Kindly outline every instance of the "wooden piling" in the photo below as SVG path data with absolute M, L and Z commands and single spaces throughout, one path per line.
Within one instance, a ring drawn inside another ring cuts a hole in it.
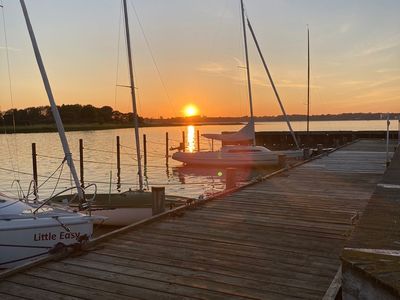
M 166 165 L 168 165 L 169 153 L 169 135 L 167 131 L 166 133 L 166 146 L 165 151 Z
M 197 151 L 200 152 L 200 133 L 198 129 L 197 132 Z
M 287 164 L 286 155 L 284 154 L 279 154 L 278 157 L 278 163 L 279 167 L 284 168 L 288 167 L 287 166 Z
M 185 152 L 186 148 L 185 135 L 185 131 L 182 131 L 182 143 L 183 147 L 182 151 Z
M 400 117 L 399 115 L 398 126 L 398 143 L 400 146 Z
M 338 148 L 340 145 L 340 140 L 337 138 L 334 139 L 334 144 L 335 148 Z
M 32 143 L 32 156 L 33 174 L 33 179 L 35 184 L 34 188 L 34 192 L 35 198 L 37 195 L 38 180 L 37 165 L 37 158 L 36 147 L 36 143 Z
M 390 164 L 389 146 L 390 138 L 390 125 L 389 114 L 387 117 L 387 122 L 386 139 L 386 166 L 388 167 Z
M 79 139 L 79 153 L 80 161 L 79 159 L 80 171 L 80 175 L 81 187 L 84 187 L 84 166 L 83 149 L 83 139 Z
M 226 171 L 226 189 L 228 190 L 236 187 L 236 168 L 227 168 Z
M 165 187 L 153 187 L 151 188 L 152 192 L 152 214 L 153 216 L 164 212 L 165 210 Z
M 317 144 L 317 152 L 318 154 L 322 154 L 323 150 L 323 144 Z
M 306 160 L 310 158 L 310 148 L 304 148 L 303 151 L 303 159 Z
M 118 135 L 116 138 L 117 156 L 117 185 L 120 186 L 121 178 L 121 170 L 120 153 L 120 138 Z
M 147 143 L 146 134 L 143 134 L 143 144 L 144 160 L 144 165 L 147 165 Z

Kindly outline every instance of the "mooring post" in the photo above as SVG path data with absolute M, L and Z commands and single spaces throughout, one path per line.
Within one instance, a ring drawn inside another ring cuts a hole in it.
M 310 148 L 304 148 L 303 151 L 303 159 L 306 160 L 310 158 Z
M 33 174 L 33 178 L 35 186 L 34 187 L 34 194 L 36 198 L 37 196 L 38 179 L 37 168 L 37 158 L 36 147 L 36 143 L 32 143 L 32 156 Z
M 146 134 L 143 134 L 143 144 L 144 160 L 144 165 L 147 165 L 147 143 Z
M 200 152 L 200 133 L 198 129 L 197 132 L 197 151 Z
M 153 187 L 151 188 L 152 192 L 152 214 L 153 216 L 161 213 L 165 211 L 165 187 Z
M 81 187 L 84 187 L 84 171 L 83 148 L 83 139 L 79 139 L 79 146 L 80 166 L 80 175 Z
M 390 131 L 390 125 L 389 114 L 387 117 L 387 125 L 386 142 L 386 167 L 388 167 L 390 163 L 389 151 L 389 147 Z
M 340 140 L 337 138 L 334 139 L 334 144 L 335 148 L 338 148 L 340 145 Z
M 186 148 L 185 137 L 185 131 L 182 131 L 182 143 L 183 147 L 182 151 L 185 152 Z
M 399 118 L 398 123 L 398 143 L 400 146 L 400 116 L 397 118 Z
M 226 171 L 226 189 L 228 190 L 236 187 L 236 168 L 227 168 Z
M 279 154 L 278 157 L 278 163 L 279 167 L 284 168 L 288 167 L 287 166 L 287 164 L 286 155 L 284 154 Z
M 117 184 L 119 187 L 120 183 L 121 175 L 120 156 L 120 138 L 118 135 L 116 138 L 117 155 Z
M 214 139 L 211 139 L 211 151 L 214 152 Z
M 323 150 L 323 144 L 317 144 L 317 152 L 318 154 L 322 154 Z
M 166 133 L 166 146 L 165 151 L 166 165 L 168 165 L 169 153 L 169 138 L 168 134 L 169 135 L 167 131 Z

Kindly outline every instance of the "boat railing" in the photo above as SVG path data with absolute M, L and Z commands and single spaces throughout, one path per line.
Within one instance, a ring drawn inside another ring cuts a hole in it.
M 84 187 L 79 187 L 81 190 L 83 194 L 83 199 L 84 200 L 80 201 L 79 208 L 81 210 L 86 210 L 86 209 L 90 210 L 91 204 L 94 200 L 97 194 L 97 186 L 94 182 Z M 75 187 L 69 187 L 53 195 L 47 199 L 43 200 L 40 204 L 33 212 L 33 214 L 35 214 L 45 205 L 49 203 L 57 197 L 71 190 L 75 190 L 77 188 Z M 94 187 L 94 191 L 92 197 L 88 199 L 85 198 L 86 192 L 85 194 L 86 189 L 91 188 L 89 187 Z M 73 195 L 73 197 L 68 201 L 71 202 L 78 196 L 78 193 L 77 193 Z

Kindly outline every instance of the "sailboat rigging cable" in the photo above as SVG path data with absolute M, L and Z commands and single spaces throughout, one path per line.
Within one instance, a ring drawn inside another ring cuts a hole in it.
M 11 112 L 13 131 L 13 146 L 16 157 L 16 161 L 14 166 L 14 161 L 11 157 L 12 157 L 11 152 L 10 145 L 7 135 L 6 140 L 9 154 L 10 154 L 10 163 L 13 170 L 13 174 L 14 180 L 20 181 L 19 171 L 19 160 L 18 155 L 17 138 L 15 134 L 16 133 L 16 129 L 15 114 L 13 97 L 12 86 L 11 69 L 10 64 L 9 51 L 7 34 L 6 25 L 6 21 L 4 9 L 3 0 L 2 0 L 0 7 L 2 11 L 3 24 L 4 36 L 5 49 L 7 65 L 8 80 L 9 86 L 9 93 L 11 105 Z M 5 133 L 7 133 L 6 124 L 3 115 L 4 127 Z
M 166 84 L 161 74 L 161 72 L 159 68 L 153 51 L 149 40 L 145 32 L 140 18 L 134 5 L 132 1 L 129 2 L 132 7 L 139 26 L 140 30 L 142 34 L 148 50 L 153 63 L 155 69 L 158 76 L 163 89 L 165 93 L 167 99 L 169 103 L 170 107 L 172 107 L 173 113 L 176 114 L 177 110 L 169 94 L 167 89 Z
M 249 19 L 247 16 L 247 22 L 249 29 L 251 33 L 257 49 L 267 74 L 272 87 L 275 95 L 280 106 L 282 112 L 284 116 L 289 129 L 293 139 L 298 149 L 300 148 L 296 137 L 294 132 L 292 128 L 288 117 L 284 108 L 281 100 L 273 80 L 266 62 L 262 53 L 257 39 Z
M 20 2 L 26 23 L 29 34 L 37 62 L 42 78 L 50 104 L 52 113 L 55 120 L 61 142 L 64 152 L 65 158 L 70 169 L 72 174 L 79 198 L 81 201 L 84 200 L 84 196 L 82 188 L 80 187 L 80 183 L 75 167 L 72 156 L 65 133 L 64 127 L 61 120 L 58 109 L 56 105 L 49 81 L 46 72 L 32 27 L 27 10 L 24 0 L 20 0 Z

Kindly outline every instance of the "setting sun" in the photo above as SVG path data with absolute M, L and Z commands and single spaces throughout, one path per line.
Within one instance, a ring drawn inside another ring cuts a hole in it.
M 191 104 L 190 104 L 186 106 L 185 107 L 183 110 L 184 114 L 186 117 L 190 117 L 193 116 L 198 115 L 198 108 L 195 106 Z

